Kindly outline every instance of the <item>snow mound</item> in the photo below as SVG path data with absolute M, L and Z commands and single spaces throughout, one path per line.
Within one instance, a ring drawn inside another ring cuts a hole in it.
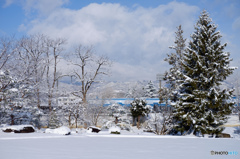
M 87 129 L 87 133 L 97 133 L 101 131 L 101 129 L 95 126 L 89 126 Z
M 1 127 L 2 131 L 6 131 L 7 129 L 12 130 L 19 131 L 23 130 L 28 127 L 32 128 L 34 130 L 36 129 L 31 125 L 13 125 L 11 126 L 7 126 L 2 128 Z
M 3 128 L 9 126 L 8 124 L 2 124 L 1 123 L 0 128 Z
M 226 127 L 223 132 L 224 133 L 231 134 L 229 135 L 233 138 L 237 138 L 240 139 L 240 132 L 239 134 L 240 130 L 240 127 Z
M 121 128 L 117 126 L 113 126 L 109 128 L 109 133 L 111 133 L 120 134 L 121 130 Z
M 46 129 L 45 132 L 46 133 L 60 134 L 63 135 L 70 135 L 71 134 L 71 130 L 67 127 L 65 126 L 60 127 L 55 129 Z
M 92 128 L 88 128 L 86 132 L 87 133 L 92 133 Z

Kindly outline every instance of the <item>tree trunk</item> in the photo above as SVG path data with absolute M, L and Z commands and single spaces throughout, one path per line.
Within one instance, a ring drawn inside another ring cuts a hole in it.
M 14 125 L 14 115 L 10 115 L 11 119 L 11 125 Z
M 140 129 L 140 120 L 141 116 L 138 116 L 137 128 Z
M 155 125 L 155 130 L 157 135 L 159 135 L 158 127 L 156 123 Z
M 52 108 L 51 103 L 52 105 L 51 101 L 52 97 L 51 95 L 47 96 L 49 97 L 48 100 L 49 112 L 53 111 L 52 110 Z
M 83 97 L 82 100 L 85 105 L 87 103 L 86 94 L 87 93 L 83 93 Z
M 69 114 L 68 119 L 68 123 L 70 127 L 71 125 L 71 114 Z
M 75 128 L 76 132 L 77 133 L 78 133 L 77 128 L 78 128 L 77 123 L 77 121 L 78 117 L 75 117 L 75 122 L 76 130 Z
M 75 124 L 76 130 L 78 126 L 77 122 L 77 119 L 75 119 Z
M 84 129 L 87 129 L 87 124 L 88 123 L 84 122 Z
M 132 125 L 133 126 L 135 126 L 135 117 L 131 117 L 133 118 Z
M 37 106 L 40 110 L 40 91 L 38 87 L 37 90 Z
M 40 119 L 41 121 L 41 116 L 39 114 L 38 116 L 38 127 L 39 131 L 41 128 Z
M 119 123 L 118 122 L 118 117 L 115 117 L 115 124 Z

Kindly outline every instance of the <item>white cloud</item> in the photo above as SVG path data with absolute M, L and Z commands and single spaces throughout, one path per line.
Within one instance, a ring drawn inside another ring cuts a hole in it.
M 14 0 L 5 0 L 5 4 L 3 6 L 4 8 L 10 6 L 13 2 L 14 4 Z
M 239 17 L 234 20 L 236 21 L 234 21 L 232 26 L 234 30 L 238 30 L 239 32 L 240 28 L 240 17 Z
M 112 72 L 116 72 L 111 78 L 114 80 L 124 80 L 132 78 L 139 79 L 139 80 L 152 78 L 155 79 L 155 74 L 159 72 L 164 72 L 167 65 L 163 60 L 168 52 L 170 51 L 168 47 L 173 44 L 175 35 L 176 27 L 181 24 L 185 32 L 185 37 L 189 37 L 189 36 L 193 30 L 193 26 L 196 20 L 196 15 L 199 15 L 199 8 L 175 1 L 165 5 L 161 5 L 155 8 L 145 8 L 141 7 L 129 8 L 122 6 L 119 4 L 106 3 L 98 4 L 94 3 L 78 10 L 72 10 L 64 8 L 59 8 L 51 12 L 47 17 L 43 18 L 43 17 L 32 20 L 29 24 L 22 25 L 21 28 L 27 28 L 29 34 L 39 33 L 43 33 L 53 37 L 63 37 L 68 39 L 68 46 L 79 44 L 87 45 L 91 44 L 95 46 L 95 50 L 99 53 L 106 54 L 117 63 Z M 44 10 L 39 6 L 38 5 L 39 10 Z M 59 4 L 53 7 L 60 6 Z
M 45 16 L 49 14 L 59 8 L 64 4 L 68 3 L 69 0 L 23 0 L 24 5 L 24 9 L 28 12 L 33 11 L 31 10 L 36 10 L 39 14 Z
M 125 81 L 150 80 L 156 80 L 156 74 L 159 73 L 164 73 L 164 69 L 165 70 L 169 67 L 163 61 L 159 60 L 159 64 L 156 68 L 156 64 L 152 64 L 134 65 L 116 62 L 113 65 L 111 69 L 111 75 L 109 79 L 115 81 Z M 160 66 L 162 67 L 159 67 Z
M 70 1 L 68 0 L 5 0 L 5 3 L 3 7 L 7 7 L 14 3 L 19 4 L 17 3 L 21 3 L 22 6 L 26 13 L 26 14 L 30 14 L 32 12 L 37 12 L 39 16 L 45 16 L 53 12 L 57 9 L 61 8 L 63 5 L 68 3 Z

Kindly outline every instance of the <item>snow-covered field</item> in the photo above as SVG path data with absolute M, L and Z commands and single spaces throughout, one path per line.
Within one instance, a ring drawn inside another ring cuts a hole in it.
M 72 135 L 64 135 L 44 133 L 40 132 L 25 134 L 4 133 L 0 131 L 0 158 L 3 159 L 67 159 L 140 159 L 174 159 L 178 158 L 191 159 L 215 159 L 240 158 L 240 139 L 238 138 L 223 139 L 209 138 L 200 138 L 192 136 L 187 136 L 183 137 L 179 136 L 159 136 L 143 133 L 133 133 L 121 132 L 121 135 L 108 134 L 108 131 L 103 131 L 99 134 L 91 133 L 81 133 L 77 134 L 72 132 Z M 222 151 L 235 152 L 235 155 L 211 155 L 211 151 Z

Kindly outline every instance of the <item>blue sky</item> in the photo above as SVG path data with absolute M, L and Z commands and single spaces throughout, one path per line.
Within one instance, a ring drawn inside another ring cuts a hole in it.
M 0 0 L 0 36 L 9 36 L 14 35 L 18 38 L 24 35 L 42 33 L 54 37 L 63 37 L 68 39 L 68 49 L 77 44 L 90 45 L 94 45 L 97 53 L 107 55 L 114 60 L 114 64 L 112 68 L 112 76 L 108 79 L 125 81 L 138 80 L 154 80 L 157 73 L 163 72 L 169 68 L 168 64 L 163 60 L 170 51 L 169 46 L 173 45 L 176 27 L 181 24 L 184 31 L 185 38 L 189 39 L 190 35 L 193 31 L 193 27 L 203 9 L 207 10 L 223 36 L 222 41 L 228 43 L 226 50 L 230 52 L 233 59 L 232 65 L 240 67 L 239 53 L 240 47 L 240 0 L 200 0 L 196 1 L 190 0 L 180 0 L 176 1 L 164 0 L 104 0 L 10 0 Z

